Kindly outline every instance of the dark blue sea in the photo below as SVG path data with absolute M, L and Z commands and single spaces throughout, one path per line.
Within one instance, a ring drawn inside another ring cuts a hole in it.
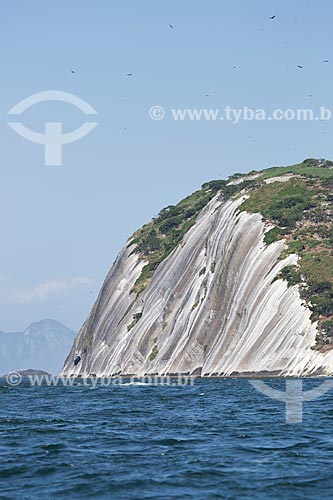
M 152 386 L 125 382 L 121 385 L 95 388 L 79 385 L 71 387 L 32 387 L 27 381 L 14 388 L 1 380 L 0 435 L 0 499 L 38 500 L 62 499 L 163 500 L 209 499 L 250 500 L 321 500 L 333 498 L 333 390 L 316 400 L 304 404 L 302 424 L 286 424 L 284 403 L 270 399 L 260 393 L 245 379 L 196 379 L 193 385 L 171 386 L 162 385 Z M 285 380 L 264 380 L 272 386 L 284 390 Z M 304 382 L 305 389 L 317 386 L 319 381 L 309 380 Z

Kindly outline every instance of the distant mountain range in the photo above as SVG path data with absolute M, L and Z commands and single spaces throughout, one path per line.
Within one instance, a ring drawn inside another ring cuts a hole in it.
M 61 370 L 65 359 L 72 345 L 76 333 L 55 320 L 46 319 L 32 324 L 25 331 L 9 333 L 0 331 L 0 375 L 14 371 L 27 369 L 42 370 L 54 374 L 58 374 Z

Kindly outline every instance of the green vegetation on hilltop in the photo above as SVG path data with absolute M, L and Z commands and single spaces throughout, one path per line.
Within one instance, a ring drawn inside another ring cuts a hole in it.
M 269 184 L 264 184 L 256 190 L 249 193 L 249 198 L 241 205 L 240 210 L 245 210 L 249 212 L 260 212 L 266 221 L 270 222 L 276 226 L 266 233 L 265 241 L 268 245 L 285 237 L 288 246 L 287 250 L 282 254 L 282 258 L 288 254 L 297 253 L 300 258 L 297 266 L 289 266 L 282 270 L 280 277 L 288 281 L 289 286 L 299 284 L 302 298 L 306 300 L 312 312 L 312 321 L 319 321 L 320 333 L 317 339 L 317 348 L 321 349 L 327 342 L 333 342 L 333 332 L 329 322 L 333 320 L 333 231 L 332 226 L 333 204 L 333 168 L 329 167 L 315 167 L 311 164 L 308 168 L 302 163 L 303 177 L 293 177 L 287 182 L 276 182 Z M 300 167 L 295 165 L 293 173 L 300 172 Z M 280 171 L 274 174 L 281 175 Z
M 275 227 L 265 234 L 266 245 L 284 238 L 289 246 L 282 256 L 296 252 L 300 257 L 298 266 L 289 266 L 282 271 L 281 278 L 287 280 L 289 285 L 299 284 L 302 297 L 306 300 L 312 311 L 312 321 L 318 320 L 321 331 L 317 340 L 318 348 L 322 348 L 327 341 L 327 337 L 332 337 L 333 346 L 333 237 L 332 226 L 333 204 L 333 162 L 325 160 L 307 159 L 302 163 L 287 167 L 275 167 L 260 171 L 252 171 L 246 175 L 238 173 L 225 180 L 215 180 L 203 184 L 202 188 L 175 205 L 171 205 L 161 210 L 158 216 L 135 233 L 129 244 L 140 257 L 147 262 L 135 284 L 132 291 L 138 294 L 142 292 L 150 282 L 155 271 L 159 265 L 182 241 L 185 234 L 194 225 L 199 214 L 212 198 L 219 193 L 222 202 L 238 194 L 246 188 L 249 196 L 238 209 L 262 214 L 264 219 Z M 264 182 L 270 179 L 290 174 L 290 179 L 283 182 Z M 130 329 L 136 324 L 137 318 L 133 318 Z M 215 270 L 215 262 L 210 269 L 213 274 Z M 239 184 L 227 185 L 232 180 Z
M 313 192 L 308 188 L 307 181 L 300 180 L 292 178 L 289 182 L 279 182 L 268 184 L 264 184 L 252 193 L 249 198 L 241 206 L 241 210 L 249 212 L 259 212 L 263 215 L 265 219 L 270 219 L 279 226 L 284 227 L 294 227 L 297 221 L 301 219 L 305 211 L 315 207 L 313 199 Z
M 310 158 L 305 160 L 301 163 L 290 166 L 274 167 L 269 168 L 261 171 L 254 171 L 250 172 L 251 175 L 254 174 L 260 175 L 260 179 L 263 180 L 283 175 L 290 174 L 305 176 L 308 178 L 332 178 L 333 174 L 333 162 L 324 159 L 320 160 Z

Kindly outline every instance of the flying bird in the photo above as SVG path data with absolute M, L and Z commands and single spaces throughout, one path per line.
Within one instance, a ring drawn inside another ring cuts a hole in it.
M 329 60 L 323 60 L 323 63 L 329 63 Z
M 299 65 L 297 65 L 298 68 L 303 69 L 303 66 Z
M 276 18 L 276 15 L 274 15 L 268 18 L 271 20 L 272 20 Z
M 210 97 L 210 94 L 205 94 L 205 97 Z
M 172 29 L 175 29 L 173 25 L 169 23 L 169 27 Z
M 133 73 L 126 73 L 125 75 L 129 77 L 133 76 Z
M 75 73 L 77 72 L 72 69 L 70 69 L 70 72 L 73 74 L 77 74 Z

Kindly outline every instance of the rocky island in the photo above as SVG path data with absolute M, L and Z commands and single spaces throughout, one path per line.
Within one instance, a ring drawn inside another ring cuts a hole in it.
M 167 206 L 150 222 L 137 231 L 128 241 L 110 270 L 89 316 L 76 337 L 61 374 L 65 376 L 166 375 L 179 373 L 204 376 L 236 376 L 259 375 L 290 376 L 329 375 L 333 373 L 333 161 L 308 159 L 302 163 L 288 167 L 275 167 L 246 174 L 235 174 L 227 180 L 217 180 L 205 183 L 202 188 L 174 206 Z

